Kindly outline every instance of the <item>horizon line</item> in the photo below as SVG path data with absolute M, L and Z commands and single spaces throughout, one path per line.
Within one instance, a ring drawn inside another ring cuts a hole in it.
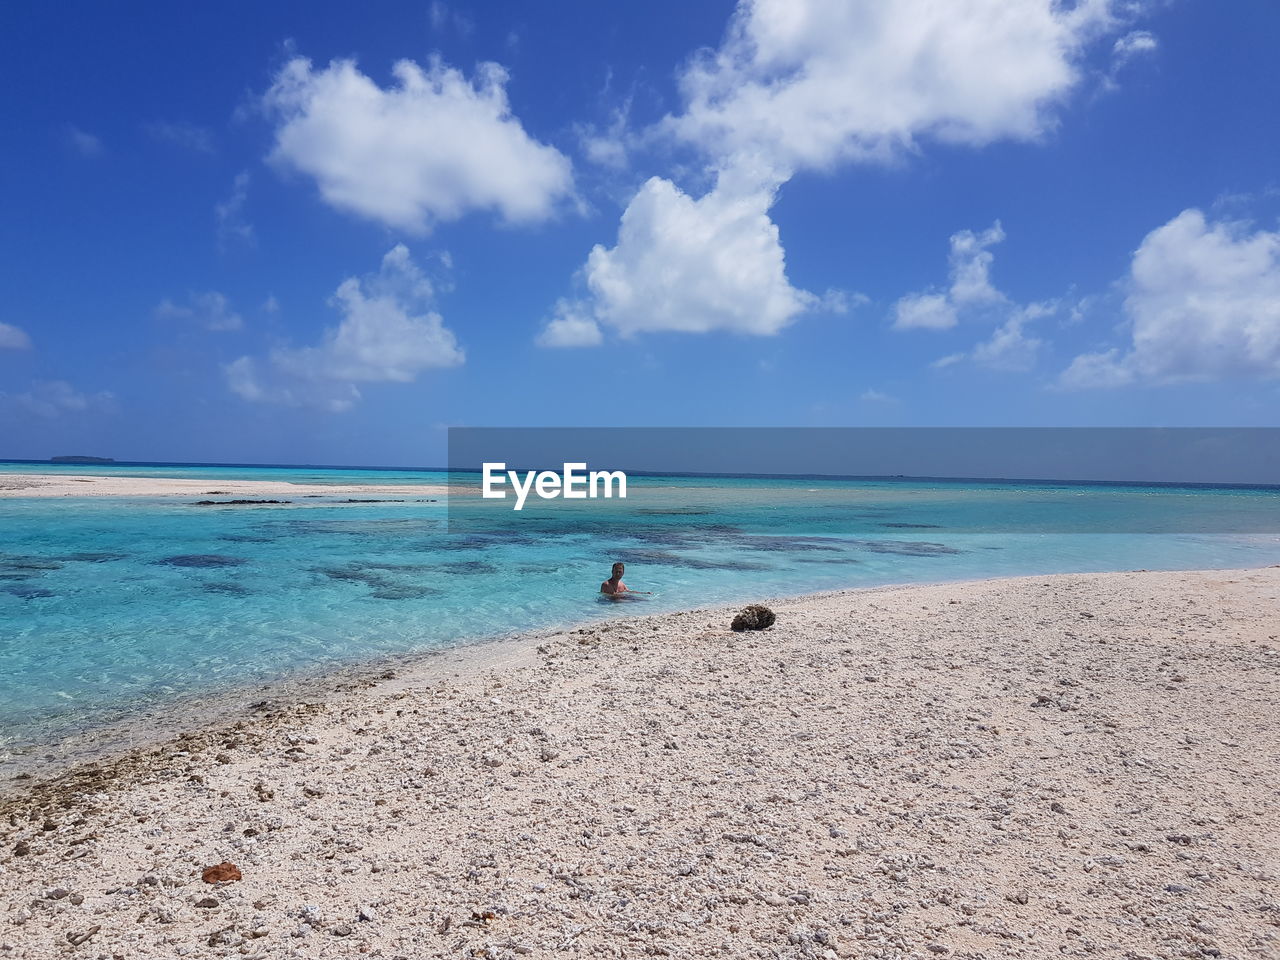
M 723 479 L 842 481 L 924 481 L 950 483 L 1050 484 L 1088 486 L 1140 486 L 1280 490 L 1280 484 L 1243 481 L 1212 481 L 1125 479 L 1067 479 L 1047 477 L 1015 477 L 891 474 L 760 473 L 752 472 L 714 472 L 626 469 L 627 476 Z M 457 467 L 327 464 L 306 464 L 190 461 L 139 461 L 102 458 L 102 462 L 60 462 L 53 459 L 0 458 L 0 464 L 46 465 L 54 467 L 175 467 L 304 470 L 481 474 L 479 467 Z M 531 468 L 508 466 L 509 469 L 526 470 Z

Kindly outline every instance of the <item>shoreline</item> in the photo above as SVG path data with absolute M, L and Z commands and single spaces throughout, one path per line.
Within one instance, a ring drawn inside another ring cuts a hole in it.
M 180 692 L 165 697 L 151 709 L 107 711 L 112 719 L 84 725 L 54 739 L 17 744 L 8 760 L 0 759 L 0 811 L 5 802 L 21 795 L 31 786 L 73 776 L 85 768 L 97 768 L 170 746 L 178 739 L 222 730 L 229 725 L 251 722 L 263 712 L 312 709 L 360 691 L 390 687 L 451 670 L 457 675 L 469 675 L 523 659 L 547 640 L 596 629 L 619 628 L 690 616 L 720 617 L 727 623 L 744 604 L 752 601 L 774 606 L 952 586 L 962 589 L 1074 577 L 1107 577 L 1134 574 L 1224 574 L 1280 570 L 1280 564 L 1261 567 L 1219 568 L 1208 570 L 1110 570 L 903 582 L 798 593 L 765 595 L 754 600 L 590 619 L 573 620 L 537 629 L 514 629 L 503 633 L 462 638 L 441 647 L 385 654 L 373 658 L 311 667 L 289 675 L 218 688 Z M 52 775 L 33 779 L 33 768 L 52 771 Z M 63 741 L 75 741 L 75 745 L 63 748 Z
M 266 497 L 288 495 L 298 497 L 358 496 L 367 497 L 446 497 L 449 487 L 444 484 L 370 484 L 354 483 L 332 484 L 308 483 L 279 480 L 246 480 L 71 474 L 4 473 L 0 470 L 0 499 L 30 499 L 98 497 L 107 498 L 168 498 L 200 496 L 226 496 L 234 498 Z
M 1280 818 L 1280 647 L 1275 619 L 1280 567 L 1241 570 L 1050 575 L 837 591 L 772 602 L 779 623 L 766 633 L 731 634 L 723 608 L 634 616 L 535 635 L 452 649 L 396 673 L 240 716 L 25 787 L 0 803 L 0 957 L 64 956 L 68 937 L 90 933 L 89 955 L 351 956 L 545 956 L 621 948 L 626 955 L 898 956 L 915 952 L 1049 955 L 1064 947 L 1273 955 L 1280 942 L 1265 906 L 1276 901 L 1280 842 L 1264 824 Z M 200 870 L 227 860 L 243 871 L 243 881 L 205 885 Z

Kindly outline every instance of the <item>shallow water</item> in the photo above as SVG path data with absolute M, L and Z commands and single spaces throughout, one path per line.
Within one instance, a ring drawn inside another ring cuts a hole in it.
M 198 507 L 183 499 L 0 499 L 0 755 L 180 697 L 474 639 L 602 618 L 840 588 L 1052 572 L 1254 566 L 1280 562 L 1280 490 L 872 481 L 779 481 L 632 477 L 628 500 L 533 505 L 521 515 L 459 493 L 452 502 L 341 504 L 313 498 L 289 506 Z M 443 473 L 256 468 L 120 468 L 74 465 L 68 473 L 133 472 L 219 479 L 286 479 L 310 482 L 441 483 Z M 627 563 L 627 583 L 656 594 L 646 604 L 597 603 L 597 586 L 617 559 Z

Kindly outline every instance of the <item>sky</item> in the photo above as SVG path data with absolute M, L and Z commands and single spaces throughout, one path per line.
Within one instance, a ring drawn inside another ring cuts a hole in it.
M 429 466 L 443 464 L 449 426 L 1280 426 L 1280 7 L 1268 0 L 1219 5 L 1177 0 L 755 0 L 628 4 L 384 2 L 3 4 L 0 155 L 0 458 L 88 454 L 134 460 Z

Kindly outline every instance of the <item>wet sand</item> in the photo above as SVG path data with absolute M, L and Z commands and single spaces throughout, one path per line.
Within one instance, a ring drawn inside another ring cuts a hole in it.
M 1280 568 L 1246 571 L 1073 575 L 855 591 L 776 602 L 778 624 L 764 633 L 732 634 L 725 609 L 639 617 L 422 661 L 391 676 L 329 684 L 302 699 L 264 703 L 243 717 L 42 783 L 32 780 L 0 803 L 0 957 L 701 957 L 1280 956 Z M 206 884 L 202 871 L 227 861 L 241 878 Z

